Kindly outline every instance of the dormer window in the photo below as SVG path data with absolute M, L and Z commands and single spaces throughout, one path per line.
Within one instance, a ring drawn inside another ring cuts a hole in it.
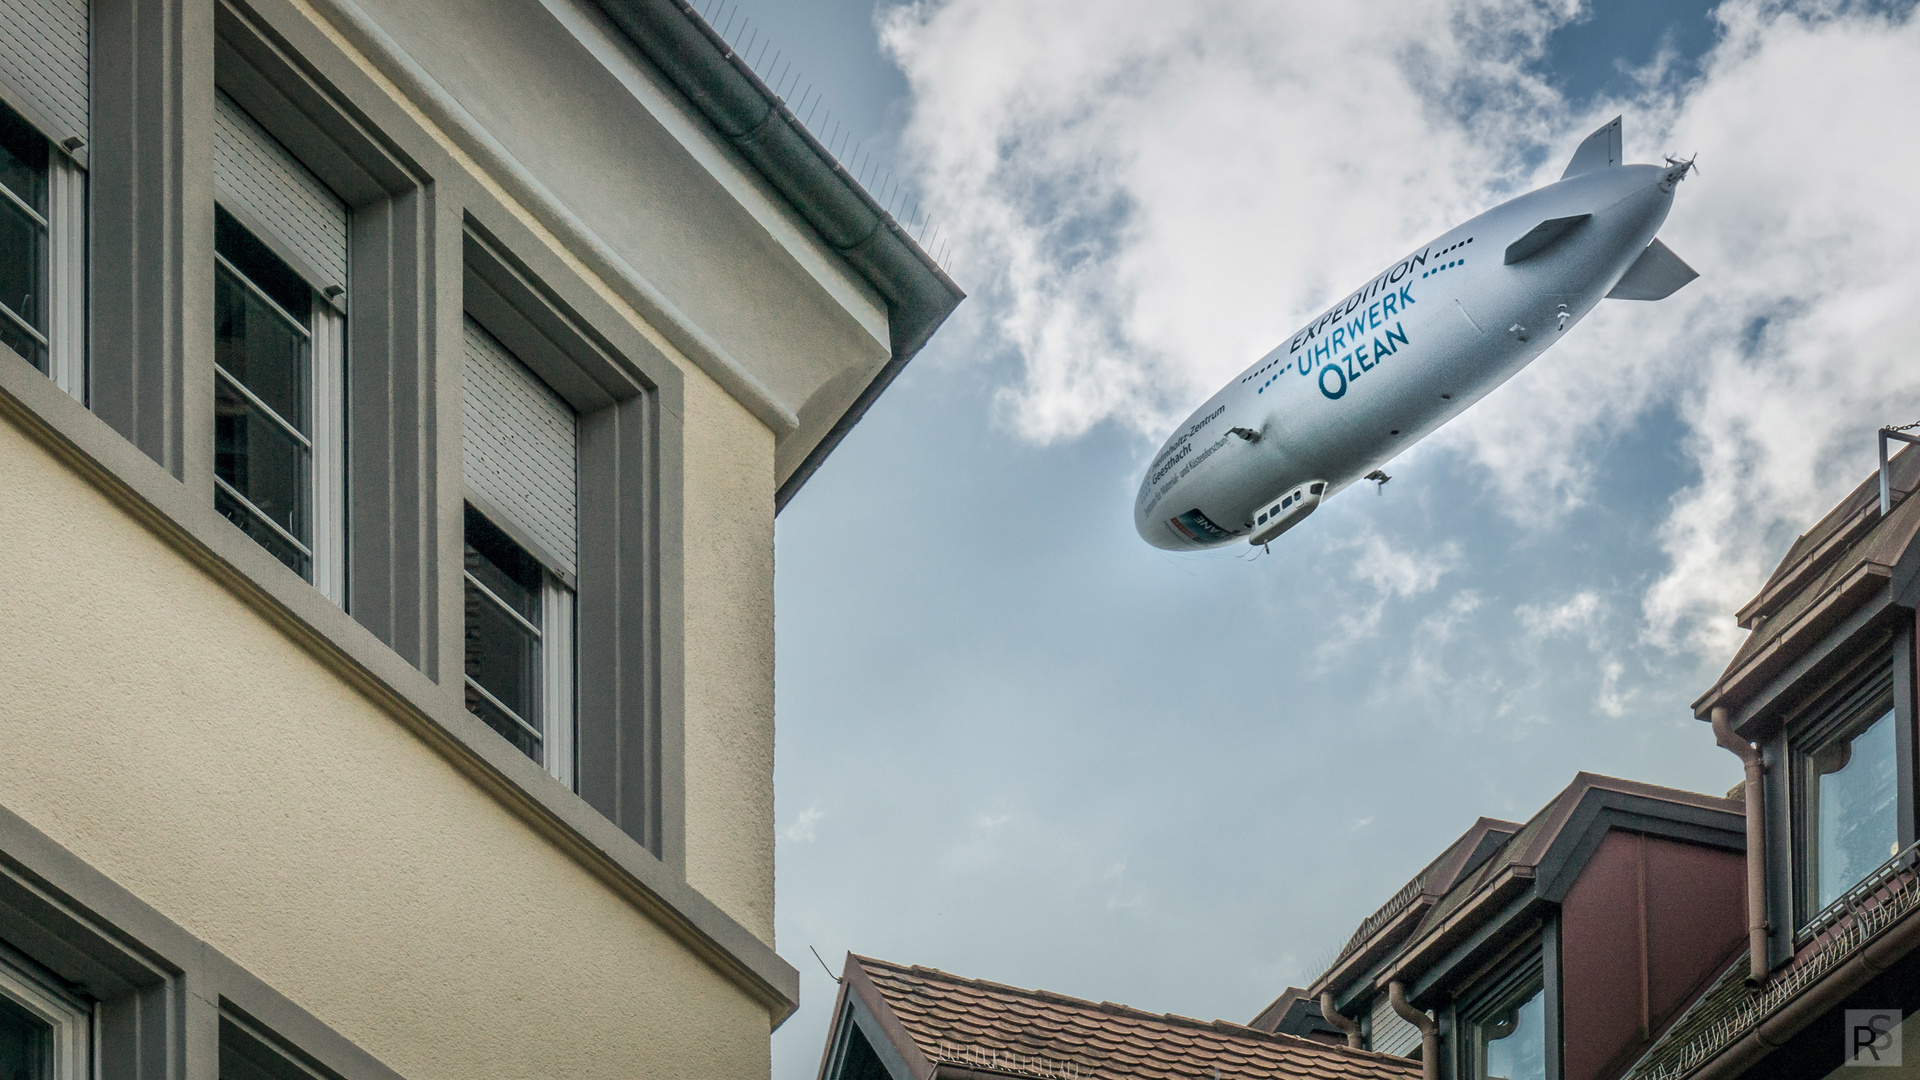
M 1540 951 L 1536 946 L 1462 1005 L 1462 1015 L 1471 1034 L 1465 1049 L 1469 1061 L 1467 1075 L 1476 1080 L 1548 1080 L 1547 1004 Z
M 1899 852 L 1899 755 L 1890 658 L 1884 654 L 1828 691 L 1794 722 L 1791 736 L 1797 924 L 1803 926 Z

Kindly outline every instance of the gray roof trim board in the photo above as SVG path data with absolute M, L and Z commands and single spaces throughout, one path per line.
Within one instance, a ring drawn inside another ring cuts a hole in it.
M 775 494 L 778 513 L 963 299 L 965 293 L 854 178 L 686 0 L 596 0 L 608 17 L 744 158 L 761 173 L 815 231 L 883 296 L 888 308 L 892 356 Z

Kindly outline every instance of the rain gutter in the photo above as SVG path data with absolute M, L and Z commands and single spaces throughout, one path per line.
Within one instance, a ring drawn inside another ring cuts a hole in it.
M 782 509 L 966 295 L 838 161 L 686 0 L 596 0 L 600 8 L 738 153 L 764 177 L 821 238 L 881 295 L 888 307 L 891 357 L 777 491 L 776 512 Z

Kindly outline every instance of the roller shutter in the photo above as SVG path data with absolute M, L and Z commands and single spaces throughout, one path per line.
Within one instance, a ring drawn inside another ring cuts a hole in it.
M 469 315 L 465 320 L 464 423 L 463 462 L 467 486 L 496 511 L 511 518 L 501 526 L 516 529 L 545 549 L 542 555 L 560 562 L 554 568 L 575 575 L 577 543 L 576 414 L 568 404 Z
M 0 4 L 0 76 L 18 105 L 33 114 L 32 119 L 57 129 L 47 133 L 59 139 L 75 136 L 89 140 L 89 33 L 88 0 L 11 0 Z
M 225 93 L 217 92 L 214 135 L 214 174 L 219 200 L 245 224 L 263 229 L 271 235 L 260 238 L 294 257 L 290 261 L 305 274 L 320 277 L 315 286 L 347 285 L 347 243 L 348 211 L 343 201 Z

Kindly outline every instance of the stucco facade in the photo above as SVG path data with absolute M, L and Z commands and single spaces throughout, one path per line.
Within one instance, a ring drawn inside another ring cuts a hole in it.
M 88 183 L 86 378 L 67 381 L 0 344 L 0 697 L 0 952 L 93 1025 L 99 1075 L 209 1077 L 233 1072 L 235 1046 L 268 1046 L 311 1072 L 342 1077 L 767 1076 L 770 1032 L 796 1007 L 798 975 L 774 950 L 773 517 L 961 295 L 691 10 L 676 0 L 250 0 L 91 0 L 92 127 L 65 151 Z M 343 289 L 312 293 L 345 329 L 343 585 L 330 593 L 216 508 L 231 463 L 215 454 L 216 323 L 214 125 L 215 87 L 342 200 L 351 268 Z M 546 767 L 469 711 L 473 699 L 473 490 L 463 477 L 463 328 L 478 318 L 578 420 L 578 568 L 548 574 L 577 592 L 577 768 Z M 0 103 L 35 118 L 18 54 L 0 56 Z
M 0 544 L 15 555 L 0 587 L 7 630 L 0 643 L 9 691 L 0 697 L 0 718 L 11 752 L 0 756 L 0 803 L 405 1076 L 750 1076 L 767 1074 L 768 1012 L 487 792 L 254 606 L 207 574 L 12 424 L 0 426 Z M 735 885 L 735 894 L 771 908 L 771 874 Z

